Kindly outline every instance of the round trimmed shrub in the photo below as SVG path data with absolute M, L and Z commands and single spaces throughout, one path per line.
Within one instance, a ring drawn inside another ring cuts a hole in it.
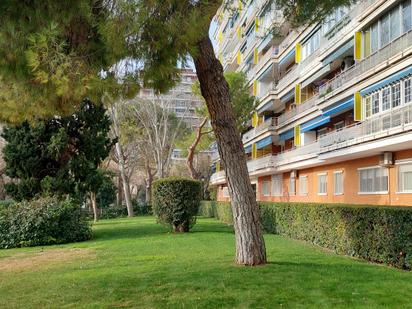
M 171 177 L 158 180 L 153 183 L 152 190 L 153 211 L 159 222 L 172 227 L 175 232 L 188 232 L 191 227 L 195 224 L 196 216 L 200 205 L 201 183 L 198 181 L 187 178 L 179 177 Z
M 11 205 L 0 212 L 0 248 L 8 248 L 59 244 L 82 241 L 90 239 L 92 235 L 91 228 L 86 216 L 79 206 L 70 200 L 66 200 L 62 201 L 53 197 L 47 197 L 30 201 L 30 202 L 25 201 Z

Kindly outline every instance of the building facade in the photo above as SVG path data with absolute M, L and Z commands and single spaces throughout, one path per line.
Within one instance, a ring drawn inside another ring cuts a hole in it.
M 322 23 L 292 31 L 284 21 L 274 2 L 269 0 L 253 0 L 235 3 L 235 9 L 226 11 L 222 8 L 216 17 L 217 26 L 214 36 L 217 42 L 216 53 L 226 70 L 243 71 L 247 75 L 251 92 L 259 101 L 249 129 L 243 133 L 243 140 L 250 178 L 258 201 L 274 201 L 401 205 L 412 206 L 412 10 L 411 1 L 379 0 L 360 1 L 355 5 L 338 9 Z M 229 200 L 223 164 L 215 153 L 211 185 L 218 187 L 218 200 Z

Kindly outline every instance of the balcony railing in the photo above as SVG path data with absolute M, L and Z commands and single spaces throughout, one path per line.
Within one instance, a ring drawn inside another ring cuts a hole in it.
M 316 102 L 318 98 L 317 94 L 315 96 L 304 102 L 298 105 L 293 109 L 279 116 L 277 122 L 278 125 L 281 125 L 285 123 L 294 117 L 316 106 Z
M 374 117 L 369 118 L 359 123 L 325 135 L 319 139 L 322 153 L 323 152 L 345 147 L 355 144 L 376 139 L 409 130 L 412 130 L 412 103 L 398 108 L 394 109 Z
M 276 156 L 269 154 L 269 155 L 258 158 L 247 162 L 248 170 L 249 172 L 253 172 L 261 169 L 274 167 L 275 166 L 275 162 Z
M 297 65 L 295 65 L 291 70 L 286 73 L 285 74 L 285 75 L 280 78 L 276 86 L 276 87 L 279 91 L 285 87 L 293 83 L 294 79 L 295 81 L 299 74 L 299 66 Z
M 210 180 L 210 182 L 215 182 L 219 180 L 223 180 L 225 177 L 225 171 L 221 171 L 217 172 L 211 175 Z
M 350 68 L 348 70 L 344 71 L 320 87 L 319 90 L 320 95 L 325 95 L 331 92 L 335 91 L 341 87 L 350 83 L 357 81 L 357 77 L 366 72 L 374 68 L 380 64 L 386 61 L 390 58 L 400 53 L 406 49 L 412 46 L 412 31 L 409 31 L 393 41 L 384 47 L 375 52 L 375 53 L 360 61 Z
M 260 133 L 266 130 L 268 130 L 272 127 L 275 128 L 277 124 L 277 119 L 275 118 L 270 118 L 255 128 L 245 133 L 242 138 L 244 143 L 250 140 L 256 136 Z
M 318 141 L 315 141 L 315 142 L 305 145 L 280 153 L 276 156 L 277 165 L 280 165 L 285 164 L 291 161 L 296 161 L 296 159 L 309 154 L 317 155 L 318 154 L 320 149 L 320 145 Z

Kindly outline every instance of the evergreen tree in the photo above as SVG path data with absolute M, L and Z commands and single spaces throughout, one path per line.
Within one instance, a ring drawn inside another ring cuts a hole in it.
M 30 199 L 40 194 L 55 194 L 59 195 L 68 194 L 79 197 L 84 195 L 88 192 L 96 192 L 104 180 L 104 176 L 98 169 L 99 165 L 108 155 L 113 143 L 108 136 L 111 123 L 107 116 L 103 107 L 94 105 L 86 99 L 81 106 L 80 110 L 70 116 L 64 117 L 57 117 L 32 124 L 25 122 L 20 125 L 5 128 L 2 135 L 7 143 L 3 150 L 4 158 L 6 165 L 6 174 L 15 181 L 7 184 L 6 190 L 16 200 Z

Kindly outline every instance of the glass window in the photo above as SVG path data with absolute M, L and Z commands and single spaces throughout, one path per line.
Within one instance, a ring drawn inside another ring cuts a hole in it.
M 399 6 L 397 6 L 391 11 L 390 18 L 390 30 L 391 40 L 393 40 L 399 37 L 401 31 L 400 30 L 401 23 L 400 22 Z
M 397 169 L 398 175 L 398 191 L 401 192 L 412 192 L 412 162 L 408 163 L 399 165 Z
M 270 181 L 263 181 L 262 184 L 262 195 L 265 196 L 270 196 Z
M 296 194 L 296 190 L 295 186 L 296 182 L 295 183 L 295 178 L 290 178 L 289 183 L 289 195 L 294 195 Z
M 387 193 L 388 189 L 388 169 L 383 167 L 378 167 L 374 168 L 370 168 L 364 169 L 359 170 L 359 193 Z
M 380 24 L 380 46 L 381 48 L 387 45 L 390 41 L 390 16 L 391 15 L 387 14 L 381 19 Z
M 408 79 L 404 81 L 404 103 L 410 103 L 412 100 L 412 96 L 411 89 L 412 91 L 411 84 L 411 79 Z
M 227 186 L 223 187 L 223 197 L 229 197 L 229 191 Z
M 409 0 L 402 3 L 402 30 L 404 33 L 409 31 L 412 29 L 412 25 L 411 6 L 411 1 Z
M 372 114 L 372 113 L 371 96 L 367 96 L 366 98 L 365 96 L 365 116 L 366 118 L 371 116 Z
M 318 174 L 318 195 L 326 195 L 327 193 L 327 174 L 325 173 L 321 174 Z
M 380 113 L 379 112 L 379 94 L 378 92 L 373 94 L 372 95 L 372 114 Z
M 378 22 L 371 27 L 370 42 L 371 40 L 371 53 L 377 52 L 379 44 L 378 31 Z
M 393 108 L 399 106 L 400 106 L 401 102 L 400 85 L 400 83 L 399 82 L 391 86 L 392 98 L 392 106 Z
M 341 171 L 335 171 L 334 174 L 334 194 L 337 195 L 341 195 L 344 193 L 343 184 L 343 172 Z
M 281 173 L 280 175 L 273 175 L 272 178 L 272 188 L 271 193 L 272 191 L 272 196 L 282 196 L 283 190 L 283 181 Z
M 386 111 L 386 110 L 390 109 L 391 105 L 390 104 L 390 88 L 388 87 L 384 89 L 383 88 L 382 95 L 382 111 Z
M 302 195 L 307 195 L 308 193 L 308 180 L 307 176 L 299 176 L 299 194 Z

